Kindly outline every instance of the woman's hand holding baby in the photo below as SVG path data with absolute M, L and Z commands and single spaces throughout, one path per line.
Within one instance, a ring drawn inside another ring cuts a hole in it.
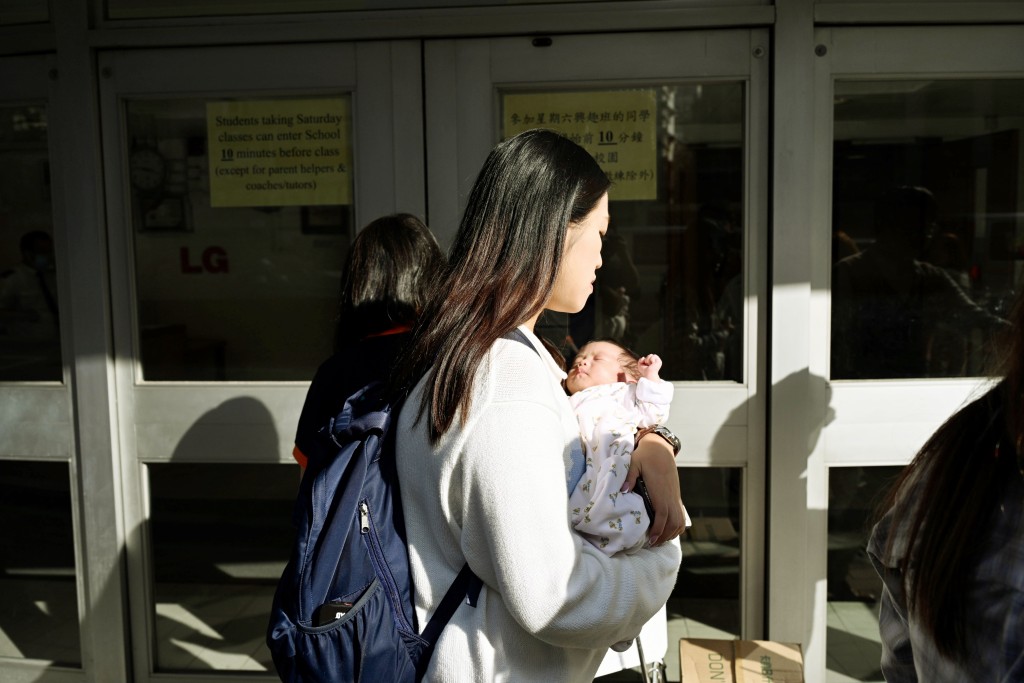
M 638 477 L 643 476 L 655 513 L 649 532 L 650 545 L 659 546 L 685 532 L 685 518 L 673 448 L 664 438 L 655 434 L 649 434 L 642 437 L 634 450 L 623 491 L 632 491 Z

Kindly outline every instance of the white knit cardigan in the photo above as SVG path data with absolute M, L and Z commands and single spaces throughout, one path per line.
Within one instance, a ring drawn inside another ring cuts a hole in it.
M 491 347 L 475 379 L 471 409 L 432 449 L 427 438 L 426 419 L 416 420 L 424 383 L 417 385 L 399 418 L 397 452 L 402 501 L 407 527 L 419 625 L 423 626 L 465 561 L 485 583 L 476 607 L 462 604 L 441 637 L 427 673 L 427 681 L 478 683 L 482 681 L 590 682 L 610 644 L 636 636 L 645 622 L 665 604 L 673 587 L 682 554 L 677 541 L 630 555 L 606 556 L 570 528 L 566 480 L 572 444 L 579 439 L 578 425 L 559 383 L 564 376 L 532 333 L 522 327 L 540 355 L 519 342 L 500 339 Z

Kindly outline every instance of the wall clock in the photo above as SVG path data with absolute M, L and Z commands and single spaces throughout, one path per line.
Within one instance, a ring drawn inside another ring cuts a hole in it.
M 132 186 L 143 193 L 153 193 L 162 187 L 166 171 L 166 163 L 162 155 L 155 149 L 151 147 L 139 147 L 132 150 L 129 160 L 129 179 Z

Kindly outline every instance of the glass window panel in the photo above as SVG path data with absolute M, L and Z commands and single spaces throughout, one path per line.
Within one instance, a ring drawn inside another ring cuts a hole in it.
M 330 352 L 341 265 L 353 235 L 350 95 L 329 98 L 245 100 L 138 100 L 128 102 L 129 179 L 132 213 L 139 334 L 143 379 L 153 381 L 266 381 L 307 379 Z M 296 331 L 301 332 L 302 344 L 295 344 Z
M 0 567 L 0 657 L 47 660 L 61 666 L 81 667 L 81 656 L 75 558 L 69 470 L 65 462 L 0 461 Z
M 41 105 L 15 107 L 0 107 L 0 381 L 62 381 L 62 370 L 58 312 L 58 299 L 52 231 L 51 194 L 46 111 Z
M 977 376 L 984 373 L 988 339 L 1004 324 L 1002 320 L 1016 288 L 1024 258 L 1020 129 L 1024 118 L 1024 80 L 961 80 L 836 81 L 835 90 L 831 378 L 840 379 Z
M 680 664 L 678 643 L 681 638 L 738 638 L 740 634 L 740 563 L 741 543 L 740 510 L 742 469 L 738 468 L 678 468 L 682 496 L 694 525 L 681 539 L 683 558 L 676 584 L 666 606 L 668 637 L 668 647 L 663 660 L 666 677 L 651 680 L 679 681 Z M 595 679 L 595 683 L 614 683 L 645 680 L 638 668 L 615 672 Z M 648 664 L 661 659 L 661 653 L 645 654 Z
M 662 377 L 671 380 L 743 380 L 744 224 L 744 91 L 742 83 L 697 83 L 602 91 L 506 91 L 502 97 L 504 137 L 530 127 L 548 127 L 564 133 L 591 151 L 614 183 L 610 192 L 611 225 L 602 251 L 603 267 L 598 271 L 595 292 L 581 313 L 571 316 L 548 315 L 538 329 L 570 356 L 574 348 L 596 337 L 613 337 L 641 354 L 658 353 L 664 361 Z
M 684 560 L 681 566 L 676 585 L 668 604 L 670 623 L 670 635 L 697 638 L 732 638 L 740 635 L 740 574 L 742 469 L 738 468 L 678 468 L 682 498 L 694 524 L 682 538 Z M 670 643 L 678 643 L 678 638 L 670 638 Z
M 899 466 L 879 466 L 875 467 L 835 467 L 829 469 L 829 495 L 827 557 L 827 582 L 828 604 L 826 649 L 828 681 L 866 681 L 880 683 L 884 681 L 879 668 L 881 645 L 878 626 L 878 610 L 882 584 L 865 551 L 874 521 L 885 495 L 903 468 Z
M 170 463 L 149 465 L 150 507 L 149 523 L 156 634 L 156 666 L 159 671 L 227 670 L 274 671 L 271 658 L 264 642 L 268 612 L 278 580 L 288 560 L 294 535 L 292 510 L 299 483 L 299 469 L 293 465 L 246 465 Z
M 18 25 L 34 23 L 46 23 L 49 19 L 48 0 L 5 0 L 0 6 L 0 25 Z

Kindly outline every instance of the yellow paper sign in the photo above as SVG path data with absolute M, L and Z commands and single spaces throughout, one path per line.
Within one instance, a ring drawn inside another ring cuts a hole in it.
M 349 96 L 312 99 L 280 99 L 208 102 L 206 106 L 211 207 L 219 207 L 352 204 L 351 104 Z
M 532 128 L 546 128 L 562 133 L 587 150 L 595 159 L 613 182 L 610 194 L 611 200 L 649 200 L 657 198 L 656 170 L 657 166 L 657 107 L 656 94 L 653 89 L 577 92 L 508 93 L 503 96 L 503 131 L 505 138 Z

